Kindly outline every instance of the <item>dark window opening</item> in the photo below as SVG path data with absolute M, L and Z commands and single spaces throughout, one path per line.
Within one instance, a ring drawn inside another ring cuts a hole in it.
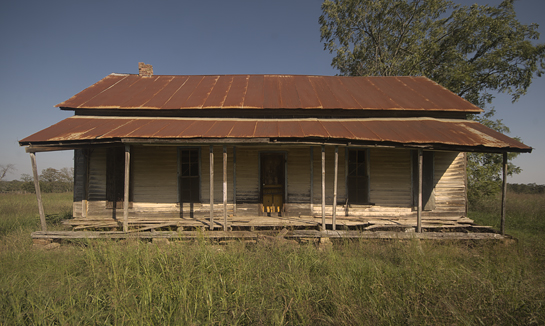
M 116 147 L 107 149 L 106 183 L 106 199 L 107 201 L 106 208 L 114 208 L 123 209 L 124 191 L 124 168 L 125 166 L 124 147 Z
M 422 202 L 423 210 L 429 211 L 435 209 L 434 180 L 434 152 L 427 151 L 423 151 L 423 162 L 422 185 Z M 414 151 L 412 152 L 413 184 L 413 205 L 416 210 L 418 206 L 418 186 L 419 181 L 418 177 L 418 151 Z
M 179 171 L 178 175 L 179 193 L 179 199 L 180 203 L 191 203 L 200 202 L 200 182 L 199 159 L 199 149 L 179 149 Z
M 348 167 L 347 180 L 348 202 L 350 204 L 369 204 L 369 187 L 368 162 L 368 154 L 367 150 L 349 150 L 348 155 Z

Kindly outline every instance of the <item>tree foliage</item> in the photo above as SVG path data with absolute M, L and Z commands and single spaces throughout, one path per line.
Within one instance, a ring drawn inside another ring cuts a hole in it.
M 8 174 L 14 171 L 15 170 L 15 166 L 12 164 L 5 164 L 7 165 L 2 164 L 1 166 L 0 164 L 0 181 L 2 181 L 5 177 Z
M 73 191 L 74 179 L 74 169 L 65 167 L 59 170 L 52 168 L 43 169 L 39 177 L 40 188 L 43 193 L 56 193 Z M 27 192 L 34 193 L 35 191 L 34 180 L 32 176 L 28 174 L 21 174 L 20 180 L 6 181 L 0 181 L 0 192 Z
M 326 0 L 322 5 L 323 14 L 320 18 L 322 40 L 326 49 L 335 54 L 332 64 L 343 75 L 364 76 L 368 75 L 385 76 L 407 75 L 412 76 L 425 76 L 481 107 L 492 100 L 491 91 L 508 92 L 514 101 L 527 91 L 535 74 L 539 76 L 545 69 L 545 44 L 534 45 L 531 41 L 539 39 L 538 24 L 523 25 L 517 19 L 512 0 L 505 0 L 497 7 L 486 5 L 459 6 L 448 0 Z
M 525 94 L 533 78 L 542 74 L 545 69 L 545 44 L 533 44 L 539 37 L 537 24 L 524 25 L 517 20 L 513 0 L 504 0 L 496 7 L 484 5 L 461 6 L 447 0 L 325 0 L 322 5 L 323 14 L 319 18 L 322 40 L 326 49 L 335 54 L 331 65 L 339 70 L 341 75 L 364 76 L 394 76 L 399 75 L 426 76 L 476 105 L 483 108 L 492 101 L 494 92 L 505 92 L 511 95 L 513 102 Z M 496 154 L 470 153 L 468 161 L 470 195 L 477 196 L 494 193 L 500 189 L 501 167 L 502 157 Z M 492 120 L 494 109 L 474 119 L 500 132 L 509 132 L 501 120 Z M 521 169 L 510 163 L 509 174 L 519 173 Z M 510 160 L 518 154 L 509 154 Z

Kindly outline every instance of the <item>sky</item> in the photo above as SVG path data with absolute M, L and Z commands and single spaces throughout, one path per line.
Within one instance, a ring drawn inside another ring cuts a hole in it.
M 138 73 L 138 62 L 153 64 L 154 74 L 172 75 L 261 74 L 335 75 L 339 72 L 331 67 L 332 56 L 321 43 L 318 19 L 321 14 L 321 0 L 300 0 L 162 1 L 128 1 L 104 0 L 82 1 L 22 1 L 1 1 L 0 11 L 0 164 L 14 164 L 16 170 L 7 176 L 7 180 L 18 179 L 22 173 L 31 174 L 30 156 L 18 144 L 19 140 L 72 115 L 73 111 L 63 111 L 53 106 L 67 99 L 111 73 Z M 513 162 L 522 168 L 523 172 L 507 179 L 511 183 L 530 183 L 545 184 L 545 77 L 535 79 L 525 96 L 513 104 L 508 95 L 498 94 L 491 105 L 497 112 L 495 117 L 502 120 L 510 129 L 510 136 L 517 136 L 534 149 L 531 154 L 522 154 Z M 540 43 L 545 43 L 545 0 L 519 0 L 515 4 L 518 20 L 525 24 L 537 23 L 542 37 Z M 38 169 L 72 167 L 73 151 L 37 153 Z M 454 0 L 461 5 L 482 4 L 499 5 L 500 0 Z

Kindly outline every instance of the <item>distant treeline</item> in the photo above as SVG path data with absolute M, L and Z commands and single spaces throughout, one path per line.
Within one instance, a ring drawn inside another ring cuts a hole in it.
M 508 191 L 515 193 L 522 194 L 544 194 L 545 192 L 545 185 L 538 185 L 535 183 L 531 183 L 529 184 L 509 184 L 507 185 Z
M 53 193 L 72 192 L 74 183 L 73 174 L 73 168 L 63 168 L 59 170 L 52 168 L 43 169 L 39 177 L 41 193 Z M 35 193 L 35 189 L 33 177 L 27 174 L 22 174 L 20 180 L 4 181 L 0 181 L 0 192 L 19 193 Z

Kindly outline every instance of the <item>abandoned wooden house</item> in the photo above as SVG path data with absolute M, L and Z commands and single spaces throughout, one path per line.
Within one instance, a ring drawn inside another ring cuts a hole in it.
M 422 227 L 471 225 L 467 212 L 466 152 L 530 152 L 532 148 L 467 118 L 482 110 L 425 77 L 358 77 L 279 75 L 228 75 L 206 76 L 154 75 L 150 65 L 140 64 L 140 74 L 111 74 L 56 106 L 63 110 L 75 111 L 73 116 L 21 140 L 20 144 L 31 154 L 35 178 L 37 174 L 35 153 L 43 151 L 74 150 L 75 183 L 72 220 L 65 222 L 76 230 L 116 230 L 119 234 L 168 228 L 181 231 L 202 227 L 212 230 L 240 230 L 284 226 L 333 230 L 394 225 L 410 226 L 420 232 Z M 41 208 L 43 232 L 46 227 Z

